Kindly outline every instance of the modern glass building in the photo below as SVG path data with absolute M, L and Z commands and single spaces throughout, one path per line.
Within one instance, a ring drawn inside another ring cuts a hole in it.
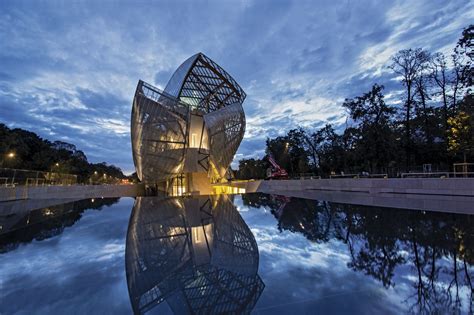
M 155 185 L 175 195 L 186 193 L 194 193 L 207 194 L 212 192 L 210 184 L 225 180 L 228 168 L 243 138 L 245 130 L 245 117 L 242 105 L 246 94 L 233 78 L 222 68 L 201 52 L 192 56 L 182 63 L 174 73 L 163 91 L 140 80 L 138 84 L 133 102 L 131 126 L 132 145 L 134 162 L 139 179 L 146 184 Z

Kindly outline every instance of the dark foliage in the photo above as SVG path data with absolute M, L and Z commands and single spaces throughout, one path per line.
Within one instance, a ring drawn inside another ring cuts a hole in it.
M 118 167 L 104 163 L 89 163 L 86 156 L 82 151 L 77 149 L 75 145 L 59 141 L 51 142 L 40 137 L 32 132 L 17 128 L 11 129 L 4 124 L 0 124 L 0 168 L 10 168 L 30 170 L 73 174 L 78 176 L 78 183 L 96 183 L 109 182 L 113 180 L 122 179 L 126 177 Z M 9 158 L 9 154 L 14 154 L 14 158 Z

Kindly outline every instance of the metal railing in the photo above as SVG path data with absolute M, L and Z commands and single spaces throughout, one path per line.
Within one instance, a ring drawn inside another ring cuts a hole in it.
M 402 178 L 470 178 L 474 177 L 474 172 L 441 172 L 421 173 L 417 173 L 412 172 L 408 173 L 401 173 L 400 176 Z
M 60 185 L 70 185 L 77 184 L 77 175 L 63 173 L 40 171 L 18 169 L 0 168 L 0 187 L 30 186 Z
M 346 178 L 353 178 L 357 179 L 362 178 L 388 178 L 388 174 L 385 173 L 381 174 L 360 174 L 356 173 L 358 174 L 344 174 L 334 175 L 330 175 L 329 179 Z
M 297 173 L 295 174 L 290 174 L 290 179 L 321 179 L 321 176 L 317 175 L 314 173 Z

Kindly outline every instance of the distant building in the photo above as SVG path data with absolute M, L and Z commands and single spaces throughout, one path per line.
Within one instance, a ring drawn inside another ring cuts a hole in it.
M 133 102 L 131 126 L 132 145 L 134 162 L 139 179 L 147 185 L 153 185 L 174 195 L 180 195 L 184 193 L 208 194 L 212 192 L 211 183 L 225 181 L 228 168 L 243 138 L 245 130 L 245 117 L 242 105 L 246 94 L 233 78 L 222 68 L 201 52 L 192 56 L 182 63 L 174 73 L 163 91 L 140 80 L 138 84 Z

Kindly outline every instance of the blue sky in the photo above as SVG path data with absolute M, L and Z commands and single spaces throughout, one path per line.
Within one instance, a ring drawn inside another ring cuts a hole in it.
M 326 123 L 343 124 L 346 118 L 341 105 L 345 97 L 353 97 L 368 90 L 373 83 L 385 84 L 388 101 L 396 102 L 399 92 L 399 85 L 386 66 L 391 55 L 401 49 L 420 47 L 434 51 L 451 52 L 462 31 L 474 19 L 474 4 L 467 0 L 437 1 L 244 1 L 142 1 L 133 4 L 122 1 L 83 2 L 79 1 L 1 1 L 0 6 L 0 122 L 34 131 L 44 138 L 70 142 L 85 152 L 90 161 L 114 163 L 128 173 L 134 171 L 129 132 L 131 104 L 137 81 L 141 79 L 161 87 L 165 85 L 174 70 L 190 55 L 202 51 L 225 69 L 241 84 L 248 96 L 244 104 L 247 120 L 246 135 L 235 158 L 263 156 L 265 138 L 277 136 L 298 125 L 315 128 Z

